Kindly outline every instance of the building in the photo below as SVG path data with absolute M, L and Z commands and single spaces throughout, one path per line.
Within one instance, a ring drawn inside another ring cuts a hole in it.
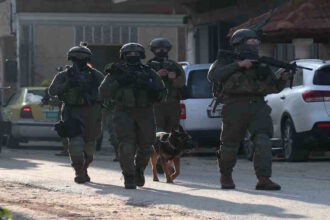
M 261 50 L 261 54 L 272 56 L 282 60 L 289 61 L 299 58 L 316 58 L 329 59 L 329 32 L 330 24 L 329 17 L 330 15 L 329 10 L 330 0 L 310 0 L 306 1 L 296 0 L 267 0 L 263 1 L 253 0 L 223 0 L 219 1 L 215 0 L 178 0 L 188 12 L 186 19 L 188 33 L 187 36 L 187 60 L 192 63 L 206 63 L 213 62 L 216 57 L 218 49 L 226 49 L 230 48 L 229 39 L 231 33 L 238 28 L 247 28 L 265 18 L 273 8 L 278 8 L 268 24 L 263 27 L 266 37 L 262 39 Z
M 68 64 L 66 57 L 68 49 L 86 40 L 93 53 L 92 65 L 102 71 L 106 63 L 117 61 L 120 47 L 127 42 L 138 42 L 146 46 L 147 58 L 152 57 L 147 46 L 150 40 L 156 37 L 167 37 L 174 45 L 169 57 L 178 60 L 185 60 L 185 27 L 183 23 L 184 11 L 180 5 L 171 0 L 83 0 L 2 0 L 0 7 L 1 14 L 0 22 L 6 26 L 0 25 L 0 73 L 0 79 L 3 84 L 9 83 L 3 76 L 6 68 L 5 59 L 12 59 L 17 60 L 17 86 L 39 85 L 42 81 L 53 77 L 58 66 Z M 3 41 L 10 42 L 4 46 Z

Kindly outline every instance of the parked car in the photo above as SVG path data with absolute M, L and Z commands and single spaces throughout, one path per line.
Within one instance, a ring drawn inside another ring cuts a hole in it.
M 293 81 L 293 87 L 289 89 L 289 83 L 286 88 L 279 93 L 266 96 L 265 100 L 272 109 L 271 117 L 273 121 L 274 134 L 272 140 L 274 150 L 280 150 L 287 161 L 303 161 L 307 160 L 311 150 L 330 150 L 330 61 L 314 60 L 296 60 L 297 65 L 308 67 L 314 70 L 298 70 Z M 252 159 L 254 150 L 253 144 L 249 140 L 248 134 L 243 144 L 248 159 Z
M 212 88 L 211 84 L 207 79 L 207 75 L 210 65 L 211 64 L 198 64 L 194 65 L 183 65 L 184 70 L 186 75 L 187 95 L 187 99 L 181 101 L 181 106 L 180 123 L 187 132 L 196 140 L 200 142 L 210 142 L 215 143 L 219 142 L 221 123 L 220 113 L 221 109 L 221 105 L 219 105 L 214 113 L 212 111 L 212 106 L 210 106 L 213 98 L 211 88 Z
M 45 100 L 47 87 L 25 87 L 17 90 L 17 91 L 10 99 L 7 105 L 3 110 L 4 120 L 10 122 L 11 125 L 9 131 L 6 135 L 7 142 L 7 147 L 14 147 L 18 146 L 20 142 L 37 141 L 60 141 L 61 139 L 54 129 L 54 125 L 59 119 L 59 102 L 54 98 L 48 97 L 46 102 Z M 97 149 L 100 150 L 104 133 L 101 133 L 97 141 Z

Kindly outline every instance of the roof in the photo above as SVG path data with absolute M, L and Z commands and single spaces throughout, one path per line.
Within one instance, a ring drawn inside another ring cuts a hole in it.
M 297 1 L 291 0 L 286 4 L 279 8 L 271 18 L 267 24 L 261 28 L 266 35 L 265 39 L 270 41 L 274 40 L 278 42 L 291 40 L 293 38 L 313 38 L 320 41 L 329 39 L 330 29 L 330 0 L 319 0 Z M 248 28 L 264 20 L 270 15 L 271 11 L 270 11 L 257 17 L 249 19 L 248 21 L 230 30 L 229 37 L 235 30 L 243 28 Z

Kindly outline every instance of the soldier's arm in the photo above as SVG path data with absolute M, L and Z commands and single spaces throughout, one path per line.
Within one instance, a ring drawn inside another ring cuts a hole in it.
M 159 75 L 154 71 L 152 69 L 153 86 L 155 91 L 153 92 L 157 93 L 157 101 L 162 101 L 166 100 L 167 96 L 167 90 L 163 81 Z
M 114 96 L 115 92 L 119 87 L 119 83 L 115 80 L 114 79 L 111 73 L 109 73 L 104 79 L 101 83 L 99 87 L 99 93 L 101 97 L 101 98 L 105 99 L 110 98 L 110 99 Z
M 227 64 L 227 62 L 216 60 L 210 67 L 207 77 L 210 82 L 221 81 L 225 81 L 240 68 L 237 62 L 233 62 L 229 64 Z
M 172 80 L 172 83 L 173 87 L 177 88 L 181 88 L 185 85 L 186 81 L 186 78 L 185 73 L 183 69 L 180 64 L 175 63 L 176 68 L 176 72 L 175 70 L 177 76 L 176 78 Z
M 59 95 L 65 92 L 69 86 L 69 82 L 70 83 L 66 76 L 65 77 L 66 72 L 61 72 L 57 74 L 56 74 L 49 88 L 48 92 L 50 96 L 54 96 Z

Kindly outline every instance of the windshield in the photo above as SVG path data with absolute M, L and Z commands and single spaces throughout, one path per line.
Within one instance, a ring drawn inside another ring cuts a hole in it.
M 313 83 L 313 84 L 318 85 L 330 85 L 330 66 L 325 66 L 327 67 L 324 67 L 316 71 L 314 76 Z
M 196 70 L 190 71 L 189 77 L 188 80 L 188 85 L 187 85 L 190 96 L 190 98 L 212 98 L 211 85 L 211 84 L 207 79 L 207 77 L 208 69 L 202 69 L 200 70 Z

